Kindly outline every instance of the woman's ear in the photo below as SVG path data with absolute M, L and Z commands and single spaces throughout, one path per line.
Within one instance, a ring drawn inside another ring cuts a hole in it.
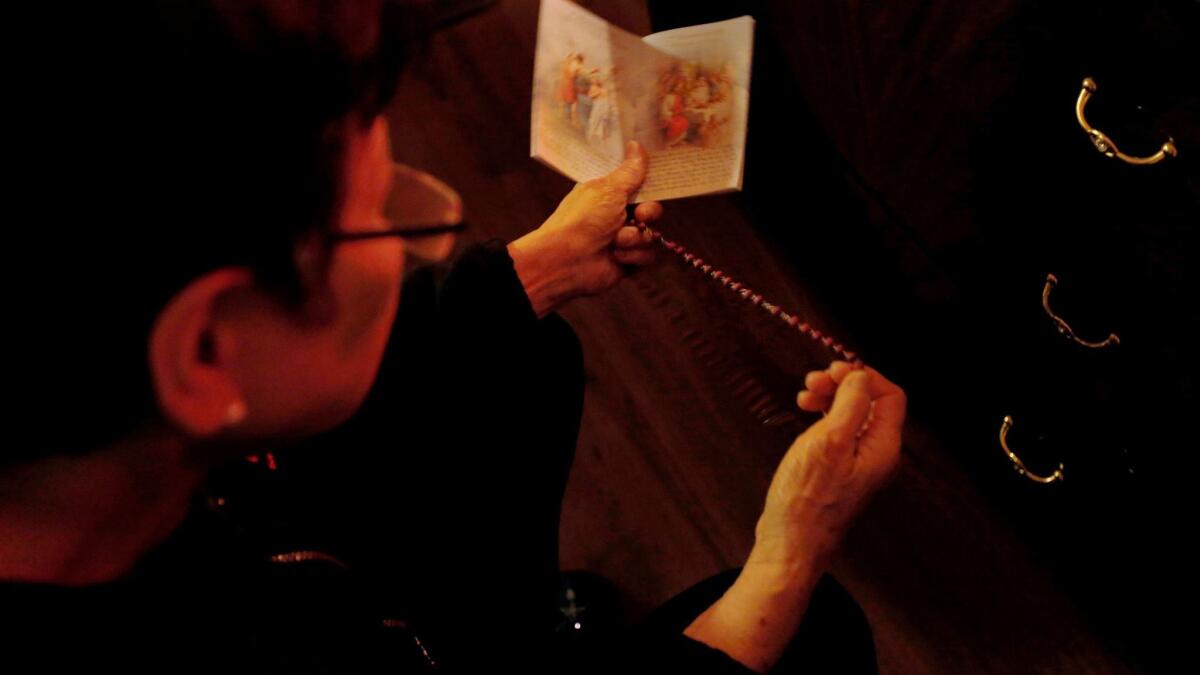
M 151 376 L 159 406 L 166 418 L 189 435 L 198 438 L 209 438 L 219 435 L 241 423 L 247 415 L 245 399 L 232 367 L 234 353 L 238 348 L 236 331 L 218 319 L 217 306 L 221 298 L 234 291 L 254 287 L 253 274 L 246 268 L 222 268 L 195 279 L 173 297 L 159 313 L 149 336 L 148 353 Z

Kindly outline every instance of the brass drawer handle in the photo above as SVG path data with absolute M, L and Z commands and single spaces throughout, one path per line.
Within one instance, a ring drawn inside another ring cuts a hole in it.
M 1063 319 L 1055 314 L 1050 306 L 1049 301 L 1051 291 L 1057 285 L 1058 281 L 1055 275 L 1049 273 L 1042 294 L 1042 305 L 1046 313 L 1054 323 L 1059 333 L 1069 340 L 1087 348 L 1099 349 L 1121 344 L 1118 334 L 1112 333 L 1104 340 L 1096 342 L 1088 341 L 1078 337 L 1070 325 Z
M 1011 416 L 1005 416 L 999 435 L 1001 446 L 1013 465 L 1018 474 L 1025 477 L 1034 482 L 1042 484 L 1050 484 L 1064 479 L 1064 468 L 1061 462 L 1054 473 L 1048 476 L 1037 475 L 1030 471 L 1023 462 L 1008 445 L 1007 436 L 1013 425 L 1013 420 Z
M 1082 88 L 1076 103 L 1076 114 L 1080 125 L 1088 135 L 1095 148 L 1107 157 L 1116 158 L 1133 165 L 1148 165 L 1155 164 L 1163 160 L 1168 155 L 1174 157 L 1178 156 L 1178 151 L 1171 138 L 1167 139 L 1156 154 L 1148 157 L 1134 157 L 1121 152 L 1113 140 L 1099 130 L 1092 127 L 1085 118 L 1084 109 L 1092 94 L 1097 91 L 1097 84 L 1091 77 L 1083 79 Z

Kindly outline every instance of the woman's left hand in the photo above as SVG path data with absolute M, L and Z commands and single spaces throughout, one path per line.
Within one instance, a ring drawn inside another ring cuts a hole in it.
M 649 232 L 628 223 L 626 212 L 629 197 L 637 191 L 645 177 L 648 159 L 643 148 L 634 141 L 627 146 L 625 160 L 611 173 L 604 177 L 578 184 L 564 199 L 554 213 L 538 229 L 511 243 L 508 248 L 518 274 L 539 317 L 549 313 L 571 298 L 597 294 L 612 287 L 630 273 L 654 261 L 654 242 Z M 656 221 L 662 214 L 662 206 L 657 201 L 639 204 L 634 212 L 636 220 L 644 223 Z

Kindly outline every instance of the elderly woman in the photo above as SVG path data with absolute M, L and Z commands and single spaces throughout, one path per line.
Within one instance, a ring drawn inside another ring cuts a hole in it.
M 645 176 L 647 157 L 635 144 L 611 176 L 577 186 L 541 226 L 515 241 L 470 246 L 443 271 L 422 270 L 400 285 L 410 254 L 442 252 L 460 214 L 454 197 L 429 177 L 394 165 L 385 117 L 408 25 L 394 4 L 196 1 L 97 7 L 52 31 L 32 38 L 66 65 L 48 62 L 31 84 L 19 154 L 25 164 L 23 197 L 41 208 L 21 234 L 23 289 L 13 315 L 27 341 L 16 346 L 10 385 L 21 394 L 12 421 L 30 432 L 0 454 L 0 562 L 7 659 L 46 673 L 114 665 L 124 672 L 419 672 L 424 669 L 543 668 L 552 654 L 557 516 L 583 400 L 578 340 L 553 310 L 574 298 L 602 292 L 651 258 L 648 240 L 625 219 L 625 204 Z M 837 364 L 809 377 L 800 405 L 829 414 L 795 441 L 771 487 L 746 567 L 706 607 L 670 630 L 647 633 L 608 653 L 628 666 L 733 672 L 768 669 L 779 660 L 806 618 L 824 568 L 849 521 L 897 461 L 903 393 L 875 372 Z M 103 169 L 64 171 L 66 148 L 104 161 Z M 636 219 L 654 221 L 662 207 L 639 204 Z M 108 101 L 76 118 L 79 101 Z

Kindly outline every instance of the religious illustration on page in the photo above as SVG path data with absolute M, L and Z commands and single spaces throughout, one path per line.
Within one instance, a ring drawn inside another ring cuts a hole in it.
M 754 22 L 748 17 L 661 32 L 643 39 L 611 25 L 568 0 L 542 0 L 535 65 L 530 155 L 574 180 L 582 181 L 605 175 L 620 163 L 626 140 L 638 140 L 650 154 L 650 172 L 635 201 L 657 200 L 737 190 L 741 187 L 749 93 L 750 67 Z

